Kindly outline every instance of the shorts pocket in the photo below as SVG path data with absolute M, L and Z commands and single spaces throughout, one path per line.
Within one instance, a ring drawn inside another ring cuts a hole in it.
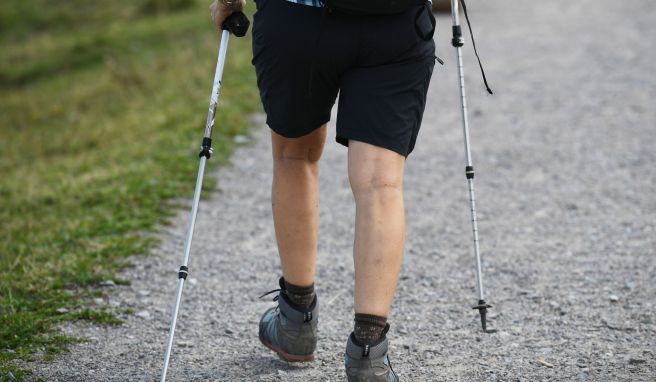
M 417 34 L 422 40 L 427 41 L 431 40 L 434 34 L 436 23 L 435 17 L 432 13 L 431 7 L 429 2 L 427 2 L 426 5 L 422 6 L 417 12 L 415 16 L 415 30 Z

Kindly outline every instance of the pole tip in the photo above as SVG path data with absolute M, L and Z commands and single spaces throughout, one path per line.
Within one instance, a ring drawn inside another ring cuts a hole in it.
M 494 329 L 488 329 L 487 326 L 487 309 L 492 307 L 492 306 L 486 303 L 485 300 L 479 300 L 477 305 L 472 308 L 475 309 L 479 310 L 482 328 L 485 333 L 494 333 L 498 330 Z

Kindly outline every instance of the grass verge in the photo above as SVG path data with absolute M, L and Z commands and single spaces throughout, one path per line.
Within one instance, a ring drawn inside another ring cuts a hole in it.
M 53 357 L 76 339 L 60 335 L 55 326 L 65 320 L 87 320 L 100 324 L 119 325 L 122 313 L 96 302 L 108 293 L 99 285 L 102 281 L 127 282 L 116 279 L 116 272 L 127 265 L 127 256 L 146 253 L 155 242 L 147 234 L 176 210 L 175 198 L 191 199 L 198 164 L 197 153 L 203 132 L 219 39 L 209 20 L 206 0 L 155 0 L 96 2 L 73 0 L 55 5 L 45 0 L 7 0 L 0 5 L 0 43 L 3 47 L 0 76 L 0 380 L 7 379 L 10 371 L 20 381 L 30 372 L 17 368 L 14 360 L 30 361 Z M 224 162 L 233 147 L 234 135 L 247 133 L 250 113 L 257 110 L 259 104 L 250 57 L 250 38 L 231 40 L 214 135 L 214 153 L 210 166 Z M 204 183 L 207 190 L 215 183 L 211 177 Z

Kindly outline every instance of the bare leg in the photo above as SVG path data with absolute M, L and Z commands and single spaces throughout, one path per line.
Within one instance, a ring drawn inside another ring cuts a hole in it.
M 279 253 L 285 280 L 295 285 L 306 286 L 314 283 L 319 222 L 319 160 L 321 156 L 326 136 L 326 124 L 309 134 L 298 138 L 286 138 L 272 131 L 273 176 L 272 189 L 272 204 L 274 224 Z
M 356 205 L 356 214 L 354 252 L 355 276 L 355 312 L 387 317 L 395 292 L 402 260 L 405 236 L 405 224 L 403 194 L 403 177 L 405 157 L 395 152 L 362 142 L 349 140 L 348 165 L 349 178 Z

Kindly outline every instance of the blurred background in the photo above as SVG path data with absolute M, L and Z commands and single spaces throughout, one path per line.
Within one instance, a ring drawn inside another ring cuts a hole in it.
M 145 252 L 154 241 L 145 234 L 172 212 L 177 197 L 190 198 L 196 174 L 198 152 L 206 115 L 219 40 L 209 16 L 209 0 L 154 0 L 86 1 L 4 0 L 0 6 L 0 380 L 11 360 L 54 355 L 72 340 L 52 331 L 53 325 L 64 320 L 81 319 L 110 324 L 120 323 L 122 315 L 131 313 L 104 306 L 102 283 L 114 279 L 115 272 L 125 265 L 124 256 Z M 213 167 L 224 160 L 236 141 L 244 141 L 245 128 L 249 125 L 249 113 L 260 108 L 251 63 L 250 41 L 248 37 L 232 41 L 223 95 L 215 131 Z M 206 181 L 208 189 L 216 182 Z

